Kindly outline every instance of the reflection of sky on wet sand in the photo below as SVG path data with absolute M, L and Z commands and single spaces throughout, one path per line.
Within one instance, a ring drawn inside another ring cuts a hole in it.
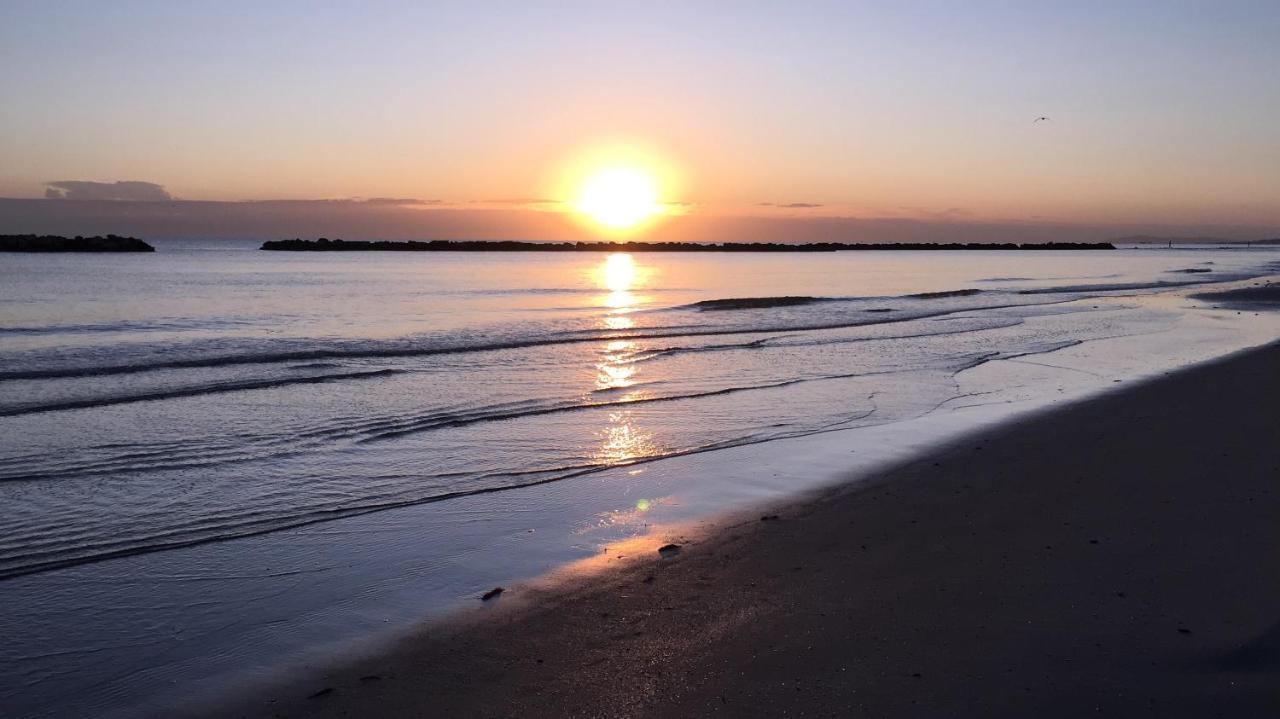
M 672 496 L 666 496 L 654 498 L 642 497 L 637 499 L 629 505 L 623 506 L 616 509 L 600 513 L 592 524 L 586 525 L 577 530 L 577 534 L 588 534 L 595 530 L 612 527 L 630 527 L 634 529 L 641 529 L 650 526 L 650 519 L 649 512 L 664 506 L 674 506 L 678 504 Z

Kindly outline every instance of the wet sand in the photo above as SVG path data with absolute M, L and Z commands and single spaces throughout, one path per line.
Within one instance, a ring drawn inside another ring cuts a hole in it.
M 437 716 L 1081 716 L 1275 716 L 1280 705 L 1280 348 L 1276 345 L 1180 372 L 960 441 L 860 484 L 725 522 L 703 537 L 656 537 L 681 543 L 680 551 L 661 558 L 651 543 L 639 561 L 554 586 L 517 586 L 448 624 L 432 624 L 388 651 L 292 678 L 228 706 L 191 708 L 195 714 L 274 717 Z

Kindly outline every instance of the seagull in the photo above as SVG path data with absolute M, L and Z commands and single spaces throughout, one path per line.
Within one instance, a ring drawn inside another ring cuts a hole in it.
M 1033 124 L 1034 124 L 1041 121 L 1050 121 L 1050 118 L 1046 116 L 1041 116 L 1033 120 Z

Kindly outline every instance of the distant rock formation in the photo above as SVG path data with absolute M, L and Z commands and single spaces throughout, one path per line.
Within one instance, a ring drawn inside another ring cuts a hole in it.
M 154 247 L 139 239 L 114 235 L 86 237 L 78 236 L 72 238 L 48 235 L 0 235 L 0 252 L 19 252 L 42 253 L 69 252 L 155 252 Z
M 601 252 L 825 252 L 871 250 L 927 251 L 936 250 L 1115 250 L 1111 243 L 1078 243 L 1056 242 L 1033 244 L 1002 243 L 998 244 L 966 243 L 840 243 L 830 242 L 799 244 L 769 243 L 599 242 L 457 241 L 438 240 L 428 241 L 350 241 L 338 239 L 321 238 L 317 240 L 290 239 L 264 242 L 260 249 L 271 251 L 482 251 L 512 252 L 517 251 L 568 252 L 578 251 Z

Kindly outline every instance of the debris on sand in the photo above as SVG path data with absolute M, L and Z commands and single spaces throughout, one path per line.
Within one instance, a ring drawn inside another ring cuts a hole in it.
M 503 587 L 496 587 L 484 593 L 481 597 L 481 601 L 488 601 L 496 597 L 505 591 Z

